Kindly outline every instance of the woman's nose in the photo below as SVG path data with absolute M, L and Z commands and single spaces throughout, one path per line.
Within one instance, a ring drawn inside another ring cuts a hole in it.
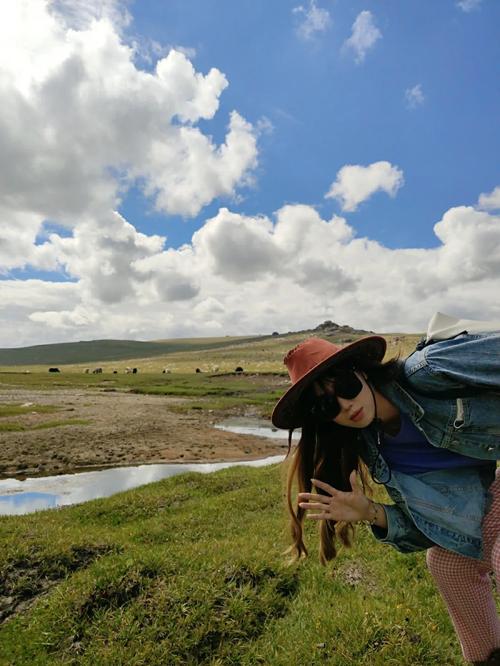
M 353 403 L 352 400 L 344 398 L 340 396 L 336 396 L 337 400 L 342 411 L 348 411 L 350 407 L 351 407 Z

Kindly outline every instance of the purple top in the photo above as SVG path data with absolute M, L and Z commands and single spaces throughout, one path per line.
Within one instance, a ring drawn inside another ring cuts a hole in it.
M 456 453 L 443 448 L 436 447 L 429 443 L 425 437 L 412 422 L 409 417 L 401 413 L 401 426 L 399 432 L 394 436 L 384 435 L 381 454 L 391 469 L 410 475 L 423 473 L 440 469 L 477 466 L 483 464 L 489 464 L 490 461 L 473 458 Z

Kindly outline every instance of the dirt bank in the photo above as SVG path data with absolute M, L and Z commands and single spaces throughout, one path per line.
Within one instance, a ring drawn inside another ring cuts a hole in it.
M 0 404 L 21 404 L 33 408 L 29 413 L 1 419 L 10 423 L 18 423 L 30 428 L 53 422 L 68 424 L 10 432 L 0 432 L 0 477 L 37 473 L 50 474 L 65 473 L 83 468 L 116 465 L 167 462 L 193 462 L 254 459 L 284 453 L 287 444 L 280 440 L 243 435 L 218 430 L 212 427 L 223 415 L 202 412 L 178 413 L 171 409 L 182 400 L 169 397 L 126 393 L 67 389 L 52 391 L 1 389 Z M 54 405 L 58 410 L 51 413 L 38 412 L 36 405 Z M 73 419 L 86 422 L 72 424 Z

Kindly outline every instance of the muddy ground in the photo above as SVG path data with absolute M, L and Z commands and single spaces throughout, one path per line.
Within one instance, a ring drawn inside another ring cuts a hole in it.
M 169 397 L 115 392 L 65 389 L 53 391 L 0 389 L 0 404 L 21 404 L 34 407 L 30 413 L 3 420 L 20 423 L 30 428 L 43 423 L 68 421 L 67 425 L 40 429 L 8 432 L 0 432 L 0 478 L 38 474 L 56 474 L 97 467 L 147 463 L 221 461 L 254 459 L 285 453 L 287 446 L 285 441 L 232 433 L 215 429 L 212 425 L 223 419 L 223 414 L 204 412 L 179 413 L 171 410 L 183 400 Z M 36 412 L 36 405 L 54 405 L 59 409 L 52 413 Z M 84 420 L 86 424 L 71 424 L 72 419 Z

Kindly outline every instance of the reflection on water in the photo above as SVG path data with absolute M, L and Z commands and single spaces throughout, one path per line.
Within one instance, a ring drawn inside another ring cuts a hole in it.
M 22 481 L 15 479 L 0 480 L 0 515 L 9 515 L 30 513 L 38 510 L 73 504 L 111 495 L 115 493 L 187 472 L 208 473 L 232 466 L 241 465 L 257 467 L 280 462 L 284 456 L 274 456 L 265 459 L 241 462 L 176 464 L 156 464 L 116 468 L 107 470 L 46 477 L 28 478 Z
M 288 431 L 278 429 L 273 427 L 268 420 L 245 417 L 236 417 L 227 419 L 223 422 L 215 425 L 214 427 L 220 429 L 242 434 L 281 439 L 287 440 L 288 436 Z M 296 440 L 300 435 L 299 431 L 295 431 L 293 439 Z
M 43 492 L 21 492 L 10 495 L 0 496 L 0 514 L 6 515 L 23 514 L 49 508 L 53 508 L 57 506 L 57 495 Z
M 189 472 L 208 473 L 236 465 L 259 466 L 280 462 L 284 456 L 275 456 L 264 459 L 240 462 L 163 464 L 155 464 L 115 468 L 97 471 L 83 472 L 63 475 L 28 478 L 24 480 L 8 479 L 0 480 L 0 515 L 18 515 L 55 507 L 79 503 L 113 494 L 179 474 Z M 248 418 L 232 418 L 214 427 L 239 433 L 266 437 L 287 438 L 287 431 L 272 429 L 268 421 Z

